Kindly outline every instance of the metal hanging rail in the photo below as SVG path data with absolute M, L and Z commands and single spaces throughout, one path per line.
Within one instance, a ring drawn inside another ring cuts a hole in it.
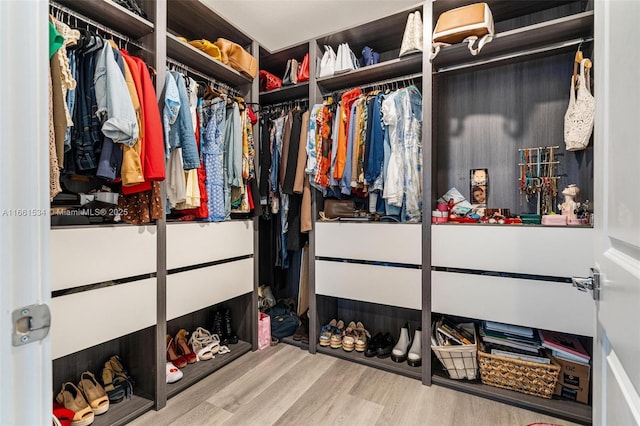
M 323 96 L 325 99 L 331 96 L 333 97 L 337 97 L 337 94 L 346 92 L 358 88 L 363 89 L 369 89 L 388 84 L 400 82 L 408 82 L 413 84 L 413 80 L 422 78 L 422 73 L 414 73 L 416 74 L 411 74 L 393 78 L 378 81 L 355 86 L 347 88 L 341 89 L 328 93 Z
M 144 46 L 140 43 L 130 37 L 116 31 L 84 15 L 74 10 L 53 1 L 49 1 L 49 7 L 58 12 L 65 14 L 86 24 L 93 27 L 98 30 L 110 35 L 122 41 L 126 44 L 130 44 L 140 49 L 144 50 Z M 55 16 L 57 14 L 51 13 Z M 77 22 L 75 26 L 77 29 Z M 70 25 L 70 22 L 66 23 Z
M 211 83 L 219 89 L 223 89 L 236 96 L 240 96 L 239 91 L 235 88 L 223 82 L 221 82 L 212 77 L 205 74 L 197 70 L 175 60 L 167 57 L 166 60 L 167 64 L 172 65 L 178 69 L 199 77 Z
M 280 107 L 302 105 L 300 104 L 308 103 L 309 101 L 308 97 L 303 97 L 305 98 L 301 98 L 272 104 L 261 105 L 259 109 L 264 110 L 274 109 Z

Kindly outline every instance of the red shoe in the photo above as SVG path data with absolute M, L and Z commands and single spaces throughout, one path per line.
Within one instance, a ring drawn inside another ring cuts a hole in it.
M 53 404 L 53 415 L 58 421 L 62 426 L 70 426 L 75 415 L 75 413 L 71 410 L 67 409 L 58 403 L 54 401 Z
M 176 367 L 181 368 L 185 367 L 187 364 L 187 360 L 182 356 L 178 356 L 177 352 L 176 347 L 173 340 L 170 335 L 166 335 L 167 349 L 167 360 L 173 363 Z
M 175 339 L 178 349 L 189 364 L 195 363 L 198 360 L 196 355 L 189 345 L 187 339 L 188 332 L 184 329 L 180 329 Z

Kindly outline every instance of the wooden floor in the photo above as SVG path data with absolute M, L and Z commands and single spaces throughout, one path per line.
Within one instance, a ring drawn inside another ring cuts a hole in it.
M 162 411 L 150 411 L 130 424 L 135 426 L 194 425 L 383 425 L 523 425 L 538 422 L 573 425 L 569 422 L 437 386 L 423 386 L 419 381 L 321 354 L 314 355 L 293 346 L 281 344 L 262 351 L 252 352 L 224 367 L 168 401 L 167 406 Z

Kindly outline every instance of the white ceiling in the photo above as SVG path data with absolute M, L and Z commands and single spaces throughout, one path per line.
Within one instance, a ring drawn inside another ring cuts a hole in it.
M 232 23 L 271 52 L 297 45 L 307 40 L 348 28 L 377 19 L 418 4 L 418 0 L 200 0 L 228 21 Z

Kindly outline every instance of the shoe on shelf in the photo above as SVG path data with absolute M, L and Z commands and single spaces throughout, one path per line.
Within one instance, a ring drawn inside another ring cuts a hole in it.
M 421 337 L 421 327 L 418 327 L 415 332 L 412 344 L 408 354 L 407 361 L 407 365 L 414 367 L 420 367 L 422 358 Z
M 131 396 L 133 386 L 132 382 L 129 382 L 126 378 L 126 374 L 118 372 L 114 368 L 114 364 L 118 370 L 121 366 L 119 359 L 115 359 L 113 364 L 111 358 L 104 363 L 104 366 L 101 378 L 103 387 L 108 397 L 110 404 L 116 404 Z
M 330 340 L 330 347 L 333 349 L 338 349 L 342 347 L 342 339 L 344 331 L 344 324 L 343 320 L 339 320 L 337 324 L 334 328 Z
M 85 399 L 81 391 L 71 382 L 65 382 L 62 386 L 61 390 L 56 397 L 56 402 L 75 413 L 72 420 L 72 426 L 87 426 L 93 423 L 95 417 L 93 411 Z
M 212 334 L 207 330 L 202 327 L 198 327 L 191 335 L 188 343 L 193 349 L 196 354 L 197 360 L 200 361 L 209 360 L 213 358 L 220 348 L 218 335 Z
M 175 366 L 179 368 L 183 368 L 187 365 L 187 361 L 185 357 L 181 355 L 178 355 L 174 340 L 170 335 L 166 335 L 167 351 L 167 361 L 172 362 Z
M 378 332 L 373 338 L 369 339 L 364 355 L 367 357 L 373 357 L 377 355 L 377 352 L 379 348 L 382 343 L 383 337 L 384 337 L 382 333 Z
M 56 426 L 71 426 L 75 414 L 72 410 L 67 409 L 56 401 L 53 401 L 53 421 Z
M 171 384 L 169 383 L 174 383 L 182 379 L 183 375 L 182 371 L 178 368 L 171 362 L 167 362 L 166 365 L 166 383 Z
M 237 334 L 233 332 L 231 314 L 230 309 L 226 308 L 223 313 L 223 329 L 225 337 L 227 344 L 238 344 L 238 339 Z
M 356 330 L 357 336 L 355 343 L 355 350 L 358 352 L 364 352 L 367 347 L 368 341 L 371 337 L 370 333 L 366 330 L 362 322 L 357 322 L 356 326 Z
M 187 337 L 189 333 L 186 329 L 180 329 L 178 333 L 175 338 L 175 343 L 177 348 L 185 358 L 188 364 L 192 364 L 197 361 L 197 357 L 188 343 Z
M 399 338 L 397 343 L 393 349 L 391 354 L 391 358 L 393 361 L 398 363 L 403 362 L 407 359 L 407 355 L 412 342 L 409 329 L 411 327 L 407 321 L 401 329 Z
M 82 392 L 85 398 L 95 415 L 100 415 L 106 412 L 109 408 L 109 399 L 103 387 L 98 383 L 93 374 L 89 371 L 84 371 L 81 376 L 78 387 Z
M 350 352 L 355 349 L 355 345 L 358 335 L 356 328 L 357 327 L 355 322 L 351 321 L 348 325 L 343 334 L 342 341 L 342 347 L 344 351 Z
M 223 315 L 221 310 L 216 310 L 213 312 L 213 316 L 212 333 L 218 336 L 220 341 L 220 345 L 224 345 L 229 344 L 225 337 L 225 333 L 223 327 Z
M 386 358 L 390 356 L 394 346 L 395 346 L 395 341 L 388 331 L 383 337 L 380 345 L 377 350 L 376 354 L 378 358 Z
M 329 346 L 330 344 L 331 337 L 337 324 L 337 319 L 332 319 L 327 325 L 323 326 L 320 332 L 319 341 L 320 346 Z
M 126 399 L 130 399 L 133 393 L 133 389 L 135 385 L 135 381 L 131 375 L 127 372 L 123 365 L 119 356 L 114 354 L 109 360 L 110 365 L 114 373 L 114 379 L 116 383 L 121 385 L 125 390 L 125 395 Z

